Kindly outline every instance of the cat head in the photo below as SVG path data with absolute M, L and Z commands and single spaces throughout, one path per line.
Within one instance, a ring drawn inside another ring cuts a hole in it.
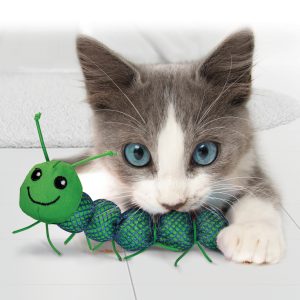
M 93 39 L 81 35 L 77 40 L 77 49 L 85 80 L 88 101 L 94 112 L 94 141 L 97 152 L 111 149 L 120 153 L 115 159 L 107 161 L 107 167 L 132 193 L 128 200 L 130 205 L 139 207 L 153 214 L 166 212 L 170 210 L 189 211 L 198 209 L 213 193 L 220 185 L 221 180 L 234 173 L 252 146 L 252 130 L 248 115 L 246 104 L 251 92 L 251 74 L 254 45 L 254 38 L 251 31 L 245 30 L 231 35 L 204 59 L 189 63 L 148 65 L 135 65 Z

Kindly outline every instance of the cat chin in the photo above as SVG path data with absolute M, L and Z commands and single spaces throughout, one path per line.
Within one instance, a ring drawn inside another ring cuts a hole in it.
M 154 215 L 165 214 L 169 212 L 169 211 L 170 210 L 166 209 L 158 204 L 157 206 L 155 205 L 148 205 L 150 204 L 145 205 L 145 203 L 141 204 L 138 204 L 135 200 L 134 203 L 134 207 L 137 207 L 143 210 L 152 215 Z

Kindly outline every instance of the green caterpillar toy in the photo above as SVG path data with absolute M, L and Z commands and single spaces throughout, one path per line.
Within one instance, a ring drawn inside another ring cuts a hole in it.
M 110 151 L 90 157 L 72 164 L 56 160 L 50 160 L 44 142 L 39 122 L 41 116 L 39 112 L 35 117 L 36 126 L 46 162 L 34 166 L 27 175 L 20 189 L 20 207 L 24 213 L 36 220 L 33 224 L 12 232 L 17 233 L 31 228 L 41 222 L 45 223 L 47 240 L 54 251 L 59 255 L 62 255 L 53 244 L 50 238 L 49 229 L 49 224 L 55 224 L 71 234 L 64 243 L 68 244 L 77 233 L 84 232 L 90 250 L 95 250 L 101 247 L 104 242 L 111 241 L 113 249 L 119 260 L 123 260 L 116 248 L 116 243 L 127 251 L 134 251 L 134 253 L 125 257 L 127 259 L 139 254 L 152 246 L 156 246 L 182 253 L 175 262 L 176 267 L 181 258 L 196 244 L 207 260 L 211 262 L 203 247 L 217 250 L 216 238 L 218 234 L 228 223 L 225 217 L 217 211 L 203 209 L 193 216 L 185 212 L 172 211 L 166 214 L 159 216 L 154 220 L 146 211 L 131 209 L 122 213 L 116 204 L 107 200 L 98 200 L 94 201 L 84 192 L 75 168 L 92 160 L 107 156 L 115 156 L 116 152 Z M 91 240 L 98 242 L 96 246 L 92 247 Z

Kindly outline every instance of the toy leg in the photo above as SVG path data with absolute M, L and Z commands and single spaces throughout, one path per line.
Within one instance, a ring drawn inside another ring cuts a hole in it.
M 112 246 L 113 250 L 117 257 L 119 261 L 122 261 L 122 259 L 116 248 L 115 242 L 116 241 L 112 240 Z
M 77 233 L 73 233 L 64 241 L 64 245 L 67 245 L 73 238 L 76 234 Z
M 197 242 L 197 232 L 196 223 L 194 219 L 193 220 L 193 226 L 194 240 L 194 244 L 197 244 L 198 248 L 199 248 L 203 255 L 207 260 L 207 261 L 211 263 L 213 262 L 209 256 L 208 256 L 206 252 L 202 246 L 198 240 Z
M 207 260 L 207 261 L 211 263 L 213 262 L 212 260 L 205 251 L 204 249 L 199 242 L 200 241 L 196 241 L 196 243 L 203 255 Z
M 130 255 L 124 257 L 125 260 L 128 260 L 135 256 L 136 256 L 142 253 L 149 248 L 145 248 L 143 249 L 142 249 Z
M 12 233 L 15 234 L 29 229 L 40 223 L 42 221 L 37 221 L 32 224 L 26 227 L 13 231 Z
M 47 239 L 49 244 L 53 250 L 54 251 L 59 255 L 61 255 L 61 251 L 60 253 L 53 244 L 50 238 L 49 231 L 49 224 L 46 223 L 45 226 L 46 224 L 46 231 Z
M 167 250 L 173 251 L 175 252 L 179 252 L 178 249 L 168 246 L 165 245 L 161 243 L 160 243 L 157 242 L 152 245 L 155 246 L 163 248 Z M 145 248 L 143 249 L 142 249 L 132 254 L 125 257 L 124 259 L 128 260 L 129 259 L 144 252 L 144 251 L 148 249 L 149 248 Z
M 93 248 L 90 240 L 87 236 L 86 239 L 90 252 L 91 251 L 93 251 Z
M 152 245 L 155 246 L 166 249 L 167 250 L 175 252 L 179 252 L 181 251 L 176 248 L 164 245 L 164 244 L 156 242 L 156 243 Z
M 212 261 L 210 257 L 208 256 L 204 249 L 198 241 L 196 241 L 196 243 L 203 255 L 208 261 L 208 262 L 212 263 Z M 175 265 L 176 268 L 178 266 L 178 262 L 190 251 L 192 247 L 188 249 L 181 254 L 176 260 L 174 265 Z
M 101 248 L 101 247 L 104 243 L 105 242 L 101 242 L 99 243 L 92 248 L 92 251 L 96 251 L 97 249 Z
M 175 268 L 176 267 L 178 266 L 178 262 L 189 252 L 191 248 L 188 249 L 181 254 L 176 260 L 174 264 Z
M 122 261 L 122 259 L 116 248 L 115 242 L 116 241 L 112 240 L 112 246 L 113 250 L 117 257 L 119 261 Z M 93 250 L 91 251 L 95 251 L 101 247 L 103 247 L 101 246 L 105 243 L 104 242 L 100 242 L 102 243 L 99 243 L 91 249 Z

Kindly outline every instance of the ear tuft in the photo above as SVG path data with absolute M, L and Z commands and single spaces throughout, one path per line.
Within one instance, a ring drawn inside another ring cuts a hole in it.
M 120 88 L 130 87 L 132 84 L 139 76 L 137 69 L 134 65 L 126 61 L 125 59 L 94 39 L 82 35 L 77 37 L 77 52 L 84 76 L 88 94 L 92 95 L 110 90 L 116 91 Z
M 215 85 L 233 84 L 242 84 L 251 85 L 251 74 L 253 61 L 254 43 L 254 36 L 251 30 L 246 29 L 233 34 L 223 41 L 219 46 L 202 64 L 198 70 L 198 75 L 204 78 L 209 82 Z

